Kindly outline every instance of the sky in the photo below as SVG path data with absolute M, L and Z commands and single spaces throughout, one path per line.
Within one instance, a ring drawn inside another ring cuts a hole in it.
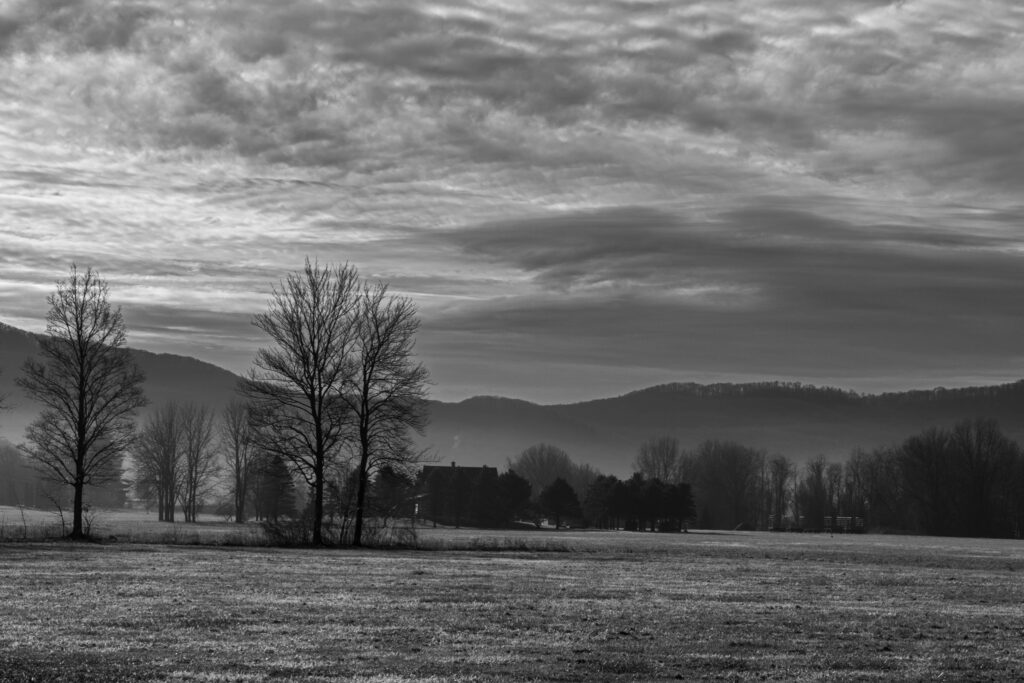
M 609 396 L 663 382 L 797 381 L 867 392 L 1014 381 L 1024 373 L 1024 8 L 1015 1 L 723 0 L 561 0 L 369 0 L 0 0 L 0 321 L 36 332 L 45 329 L 46 297 L 74 263 L 95 268 L 124 312 L 131 346 L 198 357 L 242 373 L 265 340 L 250 321 L 266 307 L 272 287 L 310 258 L 322 264 L 348 263 L 416 302 L 422 322 L 416 349 L 432 376 L 431 396 L 447 401 L 488 393 L 552 404 Z

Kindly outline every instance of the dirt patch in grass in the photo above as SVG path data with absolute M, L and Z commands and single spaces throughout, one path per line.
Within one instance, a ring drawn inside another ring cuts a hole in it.
M 583 533 L 558 538 L 577 551 L 374 551 L 49 544 L 0 545 L 0 669 L 12 680 L 301 680 L 562 680 L 918 680 L 944 677 L 957 680 L 1010 680 L 1024 678 L 1024 544 L 1001 541 L 745 534 L 655 536 Z M 520 540 L 494 546 L 520 547 Z

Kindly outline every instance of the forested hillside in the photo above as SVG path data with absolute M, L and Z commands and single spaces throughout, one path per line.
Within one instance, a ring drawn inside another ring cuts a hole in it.
M 893 445 L 929 427 L 948 427 L 963 418 L 992 417 L 1010 438 L 1024 442 L 1024 381 L 995 386 L 861 395 L 843 390 L 788 383 L 724 384 L 665 384 L 616 397 L 564 405 L 543 405 L 500 397 L 475 397 L 456 403 L 431 401 L 431 423 L 417 443 L 432 450 L 441 462 L 500 467 L 532 444 L 546 441 L 563 449 L 577 462 L 589 464 L 605 473 L 627 476 L 640 443 L 655 436 L 676 436 L 684 448 L 693 448 L 710 439 L 734 441 L 766 453 L 783 455 L 798 463 L 823 455 L 830 459 L 845 459 L 854 448 L 870 448 Z M 221 368 L 192 358 L 135 350 L 135 358 L 147 376 L 145 390 L 150 402 L 147 411 L 170 400 L 201 402 L 219 410 L 235 395 L 237 376 Z M 16 444 L 35 411 L 13 385 L 25 357 L 34 352 L 36 342 L 33 335 L 0 323 L 0 394 L 8 393 L 14 409 L 0 415 L 0 436 Z
M 999 386 L 861 395 L 836 389 L 777 383 L 699 385 L 695 384 L 665 384 L 618 397 L 567 405 L 543 406 L 502 398 L 475 398 L 455 404 L 435 404 L 428 442 L 435 446 L 441 459 L 467 464 L 501 464 L 533 443 L 544 441 L 560 446 L 578 462 L 588 463 L 607 473 L 627 475 L 639 444 L 652 437 L 671 434 L 689 449 L 708 439 L 730 440 L 802 463 L 822 454 L 831 459 L 843 459 L 854 449 L 893 445 L 931 426 L 950 426 L 962 418 L 985 417 L 995 418 L 1007 435 L 1016 440 L 1024 440 L 1024 381 Z

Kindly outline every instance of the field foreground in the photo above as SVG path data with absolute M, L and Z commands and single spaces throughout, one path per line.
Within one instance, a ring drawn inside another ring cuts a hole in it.
M 511 551 L 370 551 L 35 543 L 0 543 L 0 678 L 5 681 L 90 680 L 255 681 L 558 680 L 562 681 L 699 679 L 768 680 L 1024 680 L 1024 543 L 1007 541 L 870 536 L 778 535 L 759 533 L 652 535 L 605 532 L 534 534 L 543 552 L 527 550 L 530 540 L 491 539 L 492 547 L 517 547 Z M 479 533 L 432 531 L 438 547 L 483 547 Z

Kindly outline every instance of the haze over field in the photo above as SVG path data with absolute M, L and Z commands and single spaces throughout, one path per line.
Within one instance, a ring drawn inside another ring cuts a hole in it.
M 1013 0 L 965 4 L 951 0 L 676 3 L 670 0 L 373 2 L 0 0 L 0 312 L 4 321 L 32 332 L 44 330 L 45 298 L 73 261 L 98 269 L 125 312 L 131 346 L 195 356 L 241 373 L 261 340 L 249 321 L 265 306 L 270 287 L 309 255 L 323 262 L 349 262 L 417 300 L 423 322 L 418 348 L 435 381 L 432 396 L 447 401 L 485 393 L 558 403 L 612 395 L 662 382 L 789 379 L 867 391 L 1009 382 L 1021 377 L 1022 224 L 1024 9 Z
M 446 464 L 501 467 L 531 445 L 542 442 L 558 445 L 577 461 L 618 476 L 629 477 L 639 444 L 657 435 L 675 435 L 688 450 L 709 439 L 732 440 L 763 450 L 769 455 L 783 454 L 799 464 L 821 454 L 833 460 L 846 459 L 855 448 L 867 450 L 897 445 L 911 435 L 931 427 L 949 427 L 963 418 L 986 416 L 997 420 L 1010 438 L 1024 442 L 1024 382 L 966 389 L 862 395 L 831 389 L 769 383 L 752 385 L 662 385 L 611 398 L 559 405 L 541 405 L 507 398 L 479 397 L 457 402 L 430 401 L 430 424 L 417 442 Z M 219 410 L 236 396 L 238 377 L 195 359 L 135 350 L 134 358 L 146 375 L 145 390 L 151 404 L 142 410 L 143 417 L 166 403 L 198 401 Z M 21 443 L 25 427 L 38 416 L 38 407 L 13 385 L 25 358 L 38 352 L 32 336 L 0 324 L 0 394 L 9 394 L 13 410 L 0 414 L 0 442 Z

